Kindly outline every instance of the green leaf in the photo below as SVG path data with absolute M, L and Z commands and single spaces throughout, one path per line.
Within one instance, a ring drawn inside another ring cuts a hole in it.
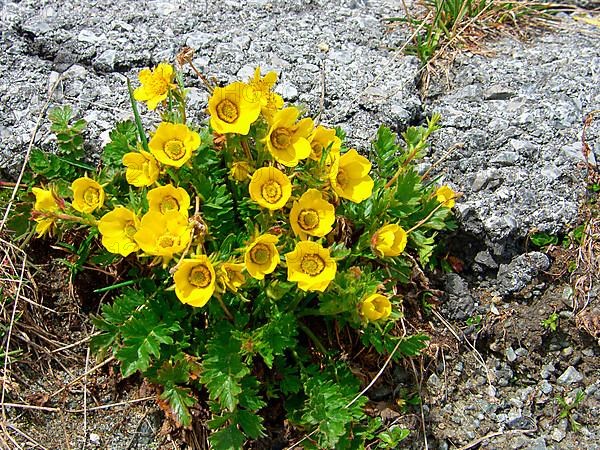
M 171 407 L 176 420 L 184 426 L 188 426 L 191 425 L 192 416 L 189 411 L 189 408 L 197 403 L 197 401 L 191 393 L 191 389 L 179 386 L 170 386 L 168 385 L 160 396 L 161 399 L 167 401 Z
M 239 401 L 238 397 L 242 391 L 240 380 L 245 376 L 250 373 L 250 369 L 243 363 L 240 355 L 241 349 L 240 341 L 231 338 L 231 332 L 227 329 L 222 329 L 207 345 L 207 354 L 202 364 L 203 370 L 201 381 L 206 387 L 209 393 L 209 399 L 218 401 L 221 407 L 230 411 L 234 411 Z
M 264 426 L 262 424 L 263 418 L 249 411 L 245 410 L 239 410 L 236 415 L 236 420 L 244 432 L 249 438 L 253 439 L 257 439 L 261 437 L 265 436 L 264 430 Z
M 551 235 L 543 232 L 539 232 L 531 235 L 530 238 L 531 242 L 536 246 L 541 248 L 551 244 L 554 245 L 558 244 L 558 237 L 555 235 Z
M 212 433 L 209 437 L 209 439 L 213 450 L 239 450 L 243 448 L 243 445 L 246 439 L 243 433 L 235 425 L 231 425 L 217 432 Z
M 144 150 L 148 151 L 148 143 L 139 112 L 137 107 L 137 103 L 134 97 L 134 92 L 129 79 L 127 77 L 127 86 L 129 94 L 130 102 L 134 116 L 138 137 L 141 143 Z
M 73 112 L 71 106 L 65 105 L 66 106 L 52 108 L 49 112 L 48 115 L 49 120 L 52 122 L 51 131 L 55 132 L 69 127 L 69 123 L 73 116 Z
M 150 365 L 152 357 L 160 358 L 160 344 L 173 344 L 172 334 L 180 329 L 179 324 L 149 323 L 145 317 L 140 318 L 134 317 L 125 325 L 122 331 L 123 337 L 123 347 L 117 351 L 116 356 L 121 362 L 121 372 L 125 378 L 137 371 L 144 372 Z
M 105 146 L 102 155 L 102 162 L 110 169 L 115 170 L 123 168 L 122 157 L 127 153 L 135 150 L 137 139 L 137 134 L 136 125 L 130 120 L 122 122 L 118 122 L 115 127 L 109 134 L 111 141 Z

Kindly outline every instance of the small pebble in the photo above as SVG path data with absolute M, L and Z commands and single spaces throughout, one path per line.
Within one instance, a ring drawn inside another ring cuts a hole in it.
M 513 347 L 508 347 L 505 351 L 505 353 L 506 357 L 509 362 L 514 362 L 517 358 L 517 356 L 515 352 L 512 348 Z
M 557 380 L 557 383 L 563 385 L 575 384 L 580 382 L 584 379 L 583 375 L 579 372 L 573 366 L 569 366 Z
M 90 443 L 94 445 L 100 445 L 100 437 L 98 434 L 94 433 L 90 433 L 89 438 Z

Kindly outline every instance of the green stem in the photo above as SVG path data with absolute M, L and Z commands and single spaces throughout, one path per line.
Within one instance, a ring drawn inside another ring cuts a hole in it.
M 93 290 L 94 293 L 102 293 L 110 291 L 116 289 L 132 285 L 136 283 L 141 280 L 128 280 L 123 282 L 112 285 L 97 289 Z
M 134 97 L 134 92 L 129 79 L 127 77 L 127 85 L 130 99 L 130 103 L 132 108 L 139 137 L 143 147 L 145 151 L 149 151 L 148 143 L 146 135 L 142 124 L 140 115 L 138 110 L 136 101 Z
M 303 332 L 309 337 L 315 346 L 323 355 L 327 355 L 327 351 L 326 349 L 318 338 L 307 326 L 300 322 L 298 322 L 298 325 Z

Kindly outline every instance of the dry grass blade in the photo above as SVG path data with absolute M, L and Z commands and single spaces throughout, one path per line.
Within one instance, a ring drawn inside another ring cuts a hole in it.
M 4 249 L 4 254 L 0 268 L 3 274 L 3 278 L 14 279 L 12 283 L 3 282 L 1 289 L 3 294 L 2 313 L 4 323 L 8 323 L 8 329 L 5 337 L 2 390 L 1 391 L 0 401 L 2 417 L 2 430 L 7 437 L 12 440 L 6 427 L 8 422 L 7 417 L 6 410 L 4 406 L 6 391 L 11 379 L 10 356 L 11 340 L 17 314 L 17 309 L 26 274 L 26 264 L 27 256 L 23 251 L 12 244 L 3 240 L 0 240 Z M 14 299 L 11 312 L 7 314 L 6 304 L 10 298 Z M 20 259 L 20 263 L 16 261 Z

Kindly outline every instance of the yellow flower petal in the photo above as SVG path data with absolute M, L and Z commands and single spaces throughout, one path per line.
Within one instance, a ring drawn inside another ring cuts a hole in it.
M 264 167 L 255 171 L 249 184 L 249 189 L 250 197 L 262 207 L 272 210 L 275 210 L 283 208 L 291 196 L 291 183 L 288 177 L 281 171 L 273 167 Z
M 370 321 L 374 321 L 386 319 L 391 313 L 391 304 L 388 298 L 380 294 L 374 293 L 363 299 L 360 306 L 361 315 Z
M 122 161 L 127 168 L 126 173 L 126 178 L 129 184 L 138 187 L 150 186 L 157 181 L 159 174 L 159 168 L 156 160 L 151 153 L 142 150 L 138 152 L 129 152 L 124 155 Z
M 311 147 L 308 140 L 313 128 L 313 121 L 309 118 L 296 122 L 299 115 L 299 110 L 294 107 L 288 107 L 276 113 L 273 117 L 265 141 L 267 148 L 273 157 L 280 163 L 288 167 L 293 167 L 297 165 L 299 160 L 307 158 L 311 152 Z
M 436 198 L 438 202 L 442 203 L 444 207 L 450 208 L 454 207 L 455 203 L 456 194 L 449 186 L 445 185 L 438 188 L 435 193 Z
M 173 67 L 169 64 L 165 63 L 161 63 L 153 70 L 146 68 L 141 71 L 138 76 L 141 86 L 134 90 L 134 98 L 138 101 L 147 102 L 148 109 L 155 110 L 158 104 L 167 98 L 169 90 L 177 86 L 173 83 L 174 73 Z
M 384 226 L 374 233 L 371 239 L 371 245 L 375 254 L 379 256 L 386 256 L 391 257 L 400 255 L 404 250 L 407 243 L 407 233 L 403 228 L 396 224 L 389 224 Z
M 188 161 L 193 153 L 200 145 L 200 137 L 198 133 L 189 129 L 185 124 L 174 124 L 166 122 L 161 122 L 148 145 L 151 152 L 158 161 L 169 166 L 180 167 Z
M 302 195 L 299 200 L 295 202 L 290 212 L 290 223 L 294 233 L 303 240 L 307 239 L 307 235 L 322 237 L 326 235 L 330 232 L 335 221 L 335 210 L 334 206 L 322 198 L 321 192 L 315 189 L 310 189 Z
M 207 256 L 200 255 L 193 258 L 187 259 L 180 262 L 178 267 L 174 274 L 175 290 L 177 296 L 181 302 L 196 307 L 201 307 L 205 305 L 214 293 L 216 276 L 213 266 Z
M 190 198 L 186 190 L 180 187 L 176 188 L 171 184 L 166 185 L 149 190 L 147 196 L 149 207 L 149 211 L 156 211 L 165 214 L 170 211 L 177 211 L 181 214 L 187 217 L 190 204 Z
M 358 154 L 355 149 L 352 149 L 333 162 L 329 176 L 332 188 L 341 197 L 359 203 L 371 196 L 374 182 L 368 174 L 371 168 L 371 163 L 364 157 Z
M 191 229 L 186 216 L 174 210 L 162 214 L 157 211 L 153 210 L 148 212 L 142 217 L 140 227 L 133 237 L 135 241 L 146 254 L 150 255 L 163 256 L 163 264 L 167 264 L 174 254 L 182 252 L 185 249 L 191 238 Z
M 119 206 L 102 217 L 97 225 L 102 237 L 101 241 L 103 245 L 109 252 L 126 256 L 139 249 L 138 243 L 134 240 L 134 236 L 138 229 L 140 224 L 139 220 L 134 212 L 123 207 Z
M 85 213 L 90 213 L 103 206 L 105 198 L 105 194 L 101 185 L 97 182 L 87 177 L 82 177 L 77 179 L 72 183 L 71 188 L 73 192 L 73 200 L 72 205 L 75 210 Z
M 324 291 L 335 277 L 337 266 L 336 262 L 330 257 L 329 250 L 324 248 L 319 243 L 308 241 L 301 241 L 296 244 L 294 251 L 287 253 L 285 256 L 288 268 L 288 281 L 293 281 L 298 282 L 298 288 L 305 291 Z
M 277 249 L 275 245 L 278 240 L 277 236 L 269 234 L 265 234 L 258 237 L 246 248 L 244 258 L 245 267 L 250 275 L 254 278 L 259 279 L 263 279 L 265 275 L 273 272 L 280 261 L 280 257 Z
M 251 124 L 255 122 L 260 114 L 261 108 L 261 103 L 250 86 L 241 82 L 235 82 L 223 88 L 218 87 L 214 89 L 213 93 L 208 103 L 208 108 L 210 116 L 210 124 L 213 130 L 219 134 L 234 133 L 244 135 L 248 134 Z

